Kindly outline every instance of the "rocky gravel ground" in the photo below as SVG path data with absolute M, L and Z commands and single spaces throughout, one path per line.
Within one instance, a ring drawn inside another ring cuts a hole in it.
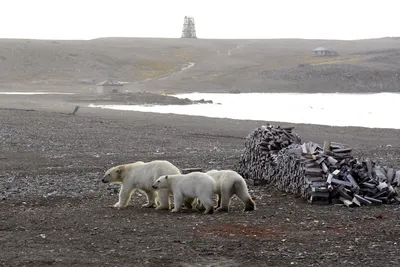
M 396 266 L 400 264 L 399 246 L 400 240 L 399 206 L 380 206 L 351 208 L 335 205 L 327 206 L 310 204 L 269 187 L 249 187 L 258 208 L 255 212 L 242 212 L 243 205 L 234 198 L 231 212 L 208 215 L 186 210 L 178 214 L 141 208 L 146 197 L 136 192 L 129 207 L 121 210 L 110 208 L 116 202 L 118 189 L 101 184 L 100 179 L 105 170 L 113 165 L 140 160 L 166 159 L 181 168 L 201 167 L 205 170 L 216 168 L 232 168 L 237 162 L 244 146 L 244 138 L 255 128 L 267 122 L 232 120 L 132 112 L 118 112 L 86 108 L 81 108 L 75 117 L 63 111 L 16 110 L 3 108 L 0 112 L 0 244 L 0 266 L 244 266 L 354 266 Z M 342 142 L 352 145 L 356 156 L 367 156 L 389 165 L 400 167 L 399 130 L 334 127 L 298 124 L 295 129 L 304 141 L 322 142 L 326 140 Z

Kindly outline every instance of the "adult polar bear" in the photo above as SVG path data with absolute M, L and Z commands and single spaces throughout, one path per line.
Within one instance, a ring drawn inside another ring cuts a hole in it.
M 204 214 L 212 214 L 214 210 L 213 196 L 216 190 L 216 183 L 213 178 L 206 174 L 202 172 L 193 172 L 186 174 L 164 175 L 157 179 L 153 185 L 153 188 L 156 189 L 166 188 L 172 191 L 174 200 L 174 209 L 170 212 L 179 212 L 181 207 L 184 202 L 192 203 L 196 198 L 200 200 L 202 204 L 205 208 Z
M 147 163 L 139 161 L 133 163 L 120 165 L 111 168 L 107 170 L 102 179 L 102 183 L 114 183 L 121 184 L 119 195 L 119 201 L 113 206 L 119 208 L 123 208 L 127 206 L 131 198 L 132 193 L 137 189 L 145 192 L 148 202 L 142 206 L 150 208 L 155 206 L 159 210 L 164 209 L 168 210 L 170 207 L 169 197 L 171 193 L 168 189 L 155 190 L 152 186 L 153 184 L 160 176 L 165 175 L 179 174 L 181 173 L 179 169 L 171 163 L 165 160 L 155 160 Z M 160 205 L 156 206 L 156 198 L 157 194 Z
M 233 195 L 236 195 L 245 205 L 244 211 L 252 211 L 256 209 L 256 205 L 249 194 L 247 185 L 243 177 L 236 172 L 232 170 L 211 170 L 205 173 L 213 178 L 216 182 L 216 193 L 218 197 L 217 211 L 228 211 L 229 207 L 230 201 Z M 203 205 L 198 203 L 198 209 L 204 209 Z

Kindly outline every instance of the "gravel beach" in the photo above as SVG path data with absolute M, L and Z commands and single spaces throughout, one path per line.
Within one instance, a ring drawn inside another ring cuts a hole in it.
M 120 210 L 110 208 L 118 199 L 118 187 L 103 185 L 99 180 L 106 169 L 114 165 L 141 160 L 166 159 L 180 168 L 200 167 L 206 170 L 214 168 L 232 168 L 237 162 L 244 146 L 245 137 L 255 128 L 268 122 L 235 120 L 135 112 L 124 112 L 81 107 L 75 116 L 69 114 L 73 109 L 72 103 L 49 102 L 49 97 L 20 98 L 15 102 L 16 96 L 0 96 L 0 139 L 1 143 L 0 168 L 0 238 L 2 245 L 0 265 L 7 266 L 217 266 L 242 266 L 246 264 L 254 266 L 349 266 L 359 264 L 367 266 L 397 266 L 400 262 L 398 247 L 400 233 L 399 206 L 362 207 L 354 209 L 335 205 L 327 206 L 310 204 L 269 187 L 249 187 L 258 208 L 255 212 L 242 213 L 242 203 L 235 198 L 230 213 L 216 213 L 210 216 L 187 210 L 177 214 L 140 207 L 145 202 L 145 194 L 135 193 L 128 209 Z M 400 147 L 398 142 L 400 134 L 397 130 L 291 124 L 304 141 L 322 142 L 328 140 L 351 144 L 357 156 L 367 156 L 388 165 L 399 167 Z M 269 122 L 275 125 L 290 125 L 286 123 Z

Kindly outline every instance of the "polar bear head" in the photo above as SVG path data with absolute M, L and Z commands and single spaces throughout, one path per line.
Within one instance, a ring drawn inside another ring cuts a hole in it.
M 164 176 L 159 177 L 154 183 L 152 186 L 154 189 L 167 188 L 169 187 L 168 179 L 168 175 L 164 175 Z
M 102 182 L 105 183 L 122 183 L 123 178 L 124 166 L 116 166 L 107 170 L 102 179 Z

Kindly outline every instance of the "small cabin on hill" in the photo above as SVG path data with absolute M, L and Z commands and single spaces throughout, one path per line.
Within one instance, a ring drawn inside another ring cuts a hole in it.
M 338 52 L 331 49 L 326 48 L 322 47 L 318 47 L 313 50 L 314 57 L 315 56 L 337 56 L 339 55 Z
M 114 92 L 119 92 L 123 85 L 123 83 L 109 79 L 107 80 L 106 80 L 97 84 L 97 93 L 101 94 L 105 93 Z

